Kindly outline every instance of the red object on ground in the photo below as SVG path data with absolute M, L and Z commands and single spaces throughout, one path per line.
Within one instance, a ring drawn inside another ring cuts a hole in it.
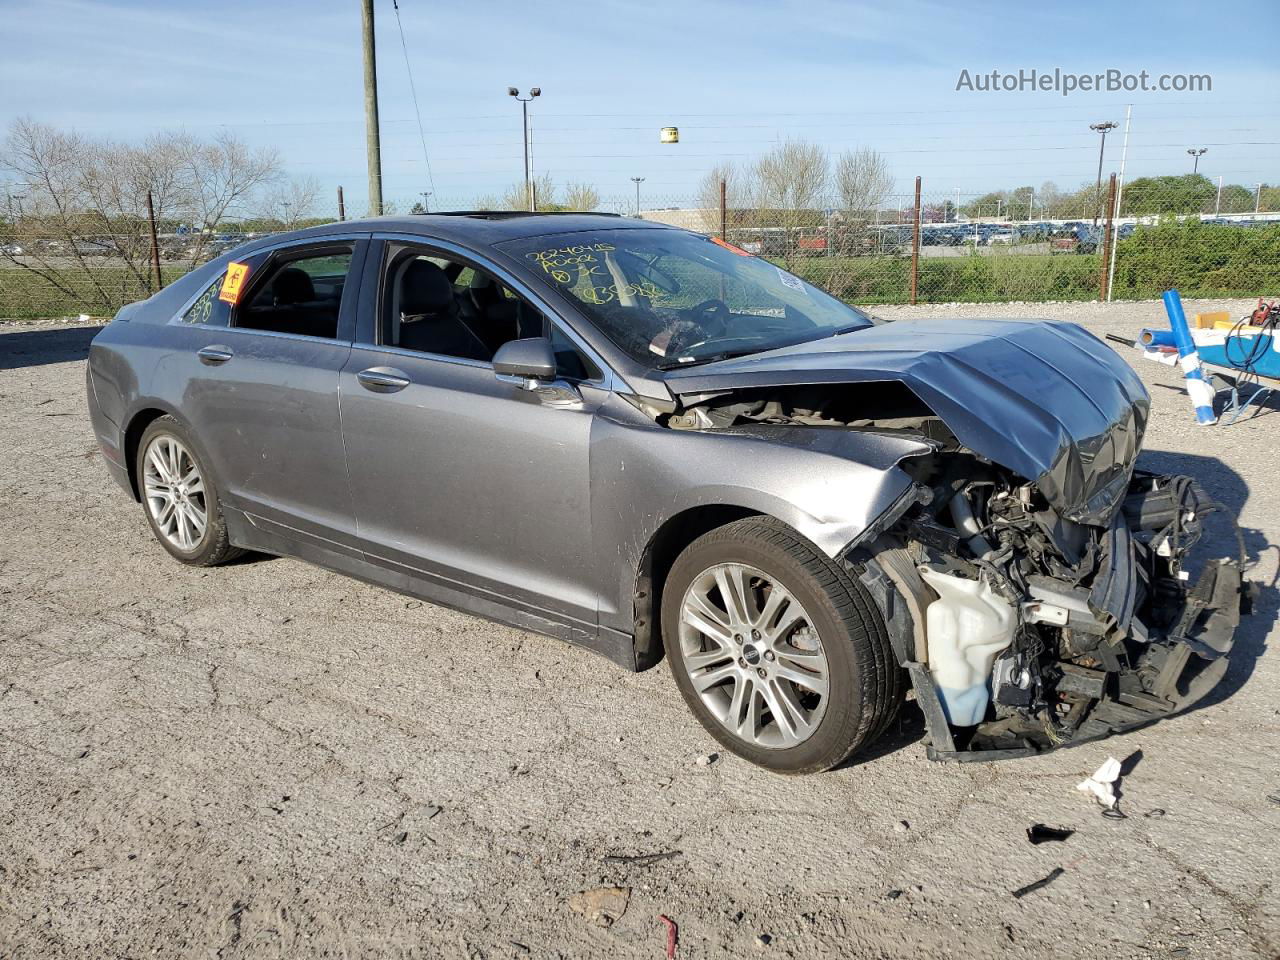
M 667 960 L 674 960 L 676 953 L 676 948 L 678 941 L 678 927 L 674 920 L 664 914 L 657 917 L 666 925 L 667 931 L 667 943 L 666 954 Z

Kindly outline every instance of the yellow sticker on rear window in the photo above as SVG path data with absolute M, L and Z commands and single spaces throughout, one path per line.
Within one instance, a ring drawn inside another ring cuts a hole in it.
M 249 271 L 249 264 L 233 262 L 228 264 L 227 271 L 223 281 L 219 295 L 219 299 L 233 305 L 237 303 Z

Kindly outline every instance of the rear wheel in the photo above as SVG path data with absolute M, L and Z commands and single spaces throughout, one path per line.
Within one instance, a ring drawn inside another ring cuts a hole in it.
M 725 748 L 769 770 L 792 774 L 816 772 L 834 767 L 882 731 L 899 709 L 902 685 L 880 614 L 863 588 L 849 573 L 784 524 L 770 518 L 751 517 L 714 530 L 694 542 L 676 559 L 662 591 L 663 636 L 677 686 L 699 721 Z
M 173 416 L 162 416 L 148 426 L 139 442 L 136 468 L 139 490 L 147 520 L 157 540 L 176 559 L 188 565 L 209 566 L 227 562 L 244 552 L 230 544 L 213 480 L 196 452 L 195 445 L 186 427 Z

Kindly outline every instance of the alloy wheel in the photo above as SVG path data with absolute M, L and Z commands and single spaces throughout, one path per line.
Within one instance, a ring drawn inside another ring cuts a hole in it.
M 830 666 L 813 621 L 795 596 L 773 576 L 741 563 L 718 563 L 693 579 L 683 598 L 680 623 L 681 660 L 696 693 L 713 716 L 735 736 L 755 746 L 774 749 L 793 748 L 808 739 L 817 729 L 826 708 L 830 685 Z
M 194 457 L 181 442 L 171 435 L 161 434 L 152 440 L 144 455 L 143 488 L 148 511 L 158 531 L 170 544 L 182 551 L 193 551 L 201 543 L 208 525 L 208 510 L 204 481 Z

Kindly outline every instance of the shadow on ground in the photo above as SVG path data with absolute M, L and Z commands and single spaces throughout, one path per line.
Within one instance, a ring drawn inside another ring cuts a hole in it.
M 78 361 L 87 358 L 90 342 L 103 327 L 97 325 L 82 327 L 26 330 L 20 328 L 15 332 L 0 332 L 0 371 L 32 366 Z

